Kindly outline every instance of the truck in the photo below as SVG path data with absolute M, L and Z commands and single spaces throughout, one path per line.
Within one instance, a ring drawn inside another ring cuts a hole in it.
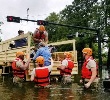
M 24 57 L 26 58 L 30 57 L 31 51 L 34 47 L 35 46 L 31 45 L 32 38 L 32 34 L 33 33 L 29 32 L 28 33 L 18 36 L 15 37 L 4 41 L 0 42 L 0 74 L 3 75 L 10 74 L 12 71 L 11 65 L 13 61 L 16 57 L 16 52 L 21 51 L 23 51 L 24 52 L 26 56 Z M 48 46 L 50 45 L 55 46 L 65 45 L 68 44 L 72 44 L 72 51 L 67 51 L 70 52 L 72 55 L 72 59 L 74 62 L 74 67 L 72 71 L 72 75 L 74 76 L 74 74 L 78 74 L 78 65 L 77 56 L 77 52 L 75 44 L 76 40 L 74 39 L 70 40 L 60 41 L 59 42 L 49 43 Z M 53 64 L 54 62 L 53 66 L 50 76 L 52 76 L 59 77 L 60 73 L 60 72 L 61 71 L 57 70 L 57 67 L 61 65 L 60 57 L 61 59 L 63 56 L 64 51 L 58 52 L 57 51 L 55 52 L 52 53 L 52 57 L 54 61 Z M 20 39 L 23 39 L 21 38 L 26 38 L 27 40 L 27 45 L 25 46 L 14 48 L 9 48 L 10 43 L 13 41 Z M 26 74 L 26 81 L 30 81 L 30 79 L 31 73 L 34 67 L 35 67 L 33 61 L 29 64 L 29 67 Z M 7 70 L 8 68 L 8 72 Z

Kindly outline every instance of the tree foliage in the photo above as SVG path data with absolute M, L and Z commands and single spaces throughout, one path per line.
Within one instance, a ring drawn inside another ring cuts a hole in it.
M 102 42 L 104 42 L 103 39 L 106 36 L 110 37 L 110 23 L 109 24 L 108 21 L 109 18 L 109 23 L 110 21 L 110 1 L 108 0 L 100 0 L 102 1 L 94 0 L 74 0 L 71 5 L 66 6 L 64 9 L 57 14 L 54 12 L 49 15 L 46 19 L 47 21 L 57 23 L 70 25 L 86 27 L 90 28 L 99 29 L 100 29 L 101 35 L 102 39 L 101 37 Z M 73 34 L 71 35 L 75 36 L 76 32 L 85 34 L 83 35 L 85 36 L 80 38 L 78 37 L 72 37 L 75 38 L 77 42 L 76 41 L 76 46 L 78 53 L 78 55 L 81 55 L 81 50 L 85 47 L 91 47 L 93 49 L 95 57 L 98 58 L 98 50 L 97 37 L 96 32 L 88 30 L 81 29 L 69 27 L 60 26 L 56 25 L 51 25 L 50 23 L 47 27 L 49 34 L 49 41 L 53 42 L 62 40 L 66 40 L 68 34 Z M 107 46 L 107 44 L 104 46 L 110 47 L 110 46 L 109 42 Z M 110 59 L 110 55 L 108 55 L 109 61 Z M 81 57 L 82 56 L 78 56 L 80 60 Z M 64 49 L 63 47 L 62 49 Z

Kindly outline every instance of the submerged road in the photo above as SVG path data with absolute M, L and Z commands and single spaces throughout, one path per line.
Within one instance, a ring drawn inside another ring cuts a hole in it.
M 102 89 L 102 85 L 100 82 L 100 86 L 98 90 L 94 89 L 92 89 L 84 90 L 82 86 L 77 83 L 73 83 L 69 85 L 64 85 L 58 82 L 55 82 L 51 83 L 51 87 L 49 88 L 42 89 L 34 88 L 34 84 L 31 82 L 26 82 L 22 85 L 24 86 L 13 85 L 12 80 L 12 78 L 7 76 L 5 77 L 0 76 L 0 100 L 110 100 L 110 92 L 105 92 L 103 88 Z

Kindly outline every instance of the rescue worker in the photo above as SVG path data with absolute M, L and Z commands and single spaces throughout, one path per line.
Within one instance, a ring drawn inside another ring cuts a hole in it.
M 35 87 L 48 87 L 50 83 L 50 73 L 52 69 L 53 63 L 52 57 L 51 60 L 51 65 L 47 66 L 44 66 L 44 58 L 41 56 L 40 56 L 36 58 L 36 68 L 34 68 L 31 74 L 31 81 L 34 81 L 35 83 Z
M 41 42 L 44 42 L 46 45 L 48 42 L 48 35 L 47 31 L 46 31 L 44 26 L 42 25 L 40 25 L 39 29 L 36 29 L 33 35 L 33 38 L 35 45 L 36 50 L 38 48 L 38 44 Z
M 98 66 L 95 60 L 93 59 L 92 54 L 92 49 L 90 48 L 84 48 L 82 51 L 84 59 L 85 59 L 83 64 L 81 74 L 82 74 L 81 78 L 82 76 L 82 80 L 80 80 L 81 84 L 83 81 L 85 88 L 89 88 L 91 84 L 92 82 L 93 84 L 93 82 L 97 77 L 98 73 L 97 69 L 98 71 Z M 84 82 L 88 81 L 87 82 L 87 83 Z
M 16 58 L 12 63 L 13 79 L 13 83 L 17 83 L 22 81 L 26 79 L 25 78 L 26 70 L 28 69 L 30 61 L 32 60 L 28 59 L 27 62 L 24 62 L 24 52 L 19 51 L 19 52 L 16 53 Z
M 39 48 L 36 53 L 36 54 L 33 58 L 33 60 L 37 60 L 35 59 L 39 56 L 43 56 L 45 60 L 44 62 L 44 66 L 48 66 L 52 63 L 50 61 L 51 55 L 50 51 L 47 45 L 46 47 L 44 42 L 40 42 L 38 45 L 38 49 Z
M 63 81 L 64 85 L 66 83 L 71 83 L 72 79 L 71 78 L 71 73 L 74 66 L 74 63 L 71 59 L 71 53 L 69 52 L 64 52 L 64 60 L 62 60 L 62 62 L 61 66 L 60 66 L 56 69 L 60 70 L 60 74 L 62 79 L 63 77 Z

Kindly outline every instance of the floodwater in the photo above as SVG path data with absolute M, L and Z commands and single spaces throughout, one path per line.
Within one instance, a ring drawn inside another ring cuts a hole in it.
M 73 82 L 73 83 L 69 85 L 65 85 L 58 82 L 54 82 L 50 84 L 53 85 L 49 88 L 46 88 L 42 89 L 34 88 L 34 83 L 30 82 L 24 82 L 22 86 L 17 85 L 13 85 L 12 80 L 12 78 L 8 76 L 2 77 L 4 76 L 0 76 L 0 100 L 110 100 L 110 92 L 104 92 L 104 90 L 101 85 L 100 88 L 98 90 L 94 89 L 92 89 L 84 90 L 82 86 L 77 83 Z

